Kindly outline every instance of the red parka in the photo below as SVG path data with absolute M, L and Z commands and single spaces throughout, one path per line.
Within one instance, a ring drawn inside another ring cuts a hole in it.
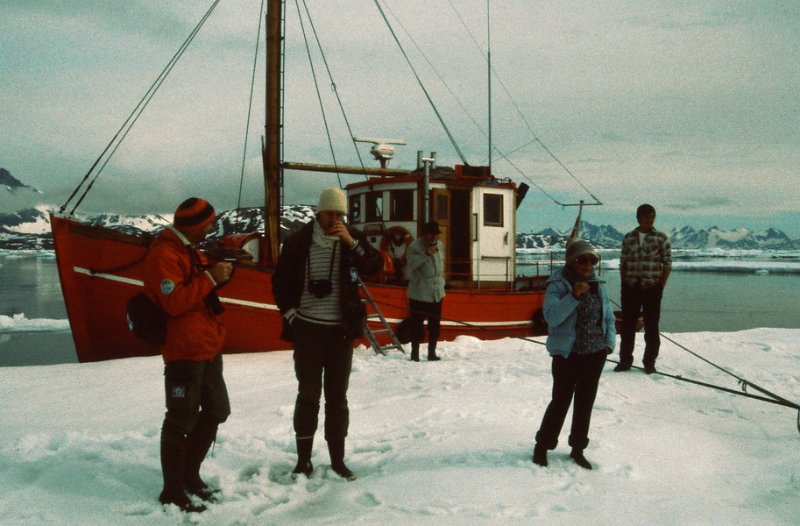
M 161 349 L 165 363 L 181 360 L 202 361 L 211 360 L 221 352 L 225 337 L 225 328 L 205 303 L 205 299 L 214 289 L 216 284 L 210 274 L 204 270 L 207 260 L 180 232 L 170 226 L 162 231 L 150 246 L 144 265 L 144 285 L 147 296 L 168 315 L 166 340 Z M 192 257 L 190 250 L 196 254 L 196 262 Z

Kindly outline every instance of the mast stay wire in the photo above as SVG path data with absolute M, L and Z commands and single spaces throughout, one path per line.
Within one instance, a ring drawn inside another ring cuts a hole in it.
M 469 166 L 469 164 L 446 124 L 436 105 L 418 74 L 387 17 L 381 5 L 379 0 L 373 0 L 379 12 L 405 60 L 412 72 L 435 114 L 462 162 L 464 165 Z
M 343 120 L 358 160 L 359 165 L 364 172 L 364 180 L 369 179 L 361 152 L 358 147 L 352 127 L 340 95 L 324 50 L 306 2 L 302 0 L 308 22 L 327 74 L 331 89 L 336 99 Z M 316 73 L 305 28 L 299 6 L 295 0 L 308 56 L 317 95 L 322 113 L 334 167 L 338 166 L 327 119 Z M 337 171 L 337 178 L 340 189 L 344 188 L 341 178 L 341 174 Z M 387 230 L 380 211 L 380 221 L 384 230 Z
M 552 151 L 540 138 L 536 132 L 535 132 L 505 83 L 496 70 L 490 65 L 490 70 L 494 75 L 514 108 L 519 117 L 524 124 L 533 139 L 533 142 L 537 142 L 544 151 L 590 196 L 595 200 L 595 203 L 590 203 L 587 205 L 602 205 L 602 203 Z M 488 62 L 488 58 L 481 48 L 476 38 L 456 8 L 453 4 L 452 0 L 446 0 L 464 29 L 484 58 Z M 504 159 L 509 160 L 495 147 L 498 152 Z M 564 204 L 554 200 L 558 204 L 565 206 Z M 527 175 L 523 174 L 532 182 Z
M 236 208 L 233 223 L 237 232 L 241 227 L 238 220 L 242 201 L 243 183 L 245 175 L 245 167 L 250 124 L 253 106 L 253 99 L 255 87 L 255 79 L 261 39 L 261 22 L 263 18 L 265 1 L 266 0 L 262 0 L 258 18 L 259 19 L 252 71 L 251 75 L 249 99 L 244 138 L 240 178 Z
M 406 28 L 400 19 L 387 4 L 386 9 L 392 16 L 397 24 L 438 79 L 453 99 L 480 134 L 489 139 L 487 134 L 452 88 Z M 544 195 L 560 206 L 573 206 L 561 202 L 553 196 L 537 183 L 510 159 L 511 155 L 537 141 L 541 146 L 541 141 L 535 136 L 530 141 L 520 146 L 509 152 L 503 152 L 497 145 L 493 144 L 492 147 L 500 156 L 504 160 L 521 176 Z M 498 77 L 508 97 L 511 98 L 510 94 L 505 86 Z M 522 111 L 517 107 L 518 114 Z M 597 203 L 592 204 L 600 204 L 596 197 Z M 470 34 L 476 44 L 474 37 Z M 587 189 L 587 193 L 591 194 Z
M 531 135 L 532 140 L 508 153 L 504 153 L 494 143 L 491 147 L 523 177 L 541 192 L 559 206 L 577 206 L 561 202 L 546 191 L 514 163 L 509 159 L 510 155 L 534 142 L 538 143 L 541 148 L 596 202 L 592 203 L 584 203 L 584 206 L 601 205 L 602 203 L 553 152 L 537 135 L 511 94 L 507 86 L 494 68 L 490 66 L 490 69 L 500 84 L 515 110 Z M 455 93 L 411 35 L 391 8 L 387 4 L 386 8 L 411 42 L 449 93 L 476 128 L 484 137 L 489 138 L 487 134 Z M 452 10 L 483 57 L 488 62 L 487 58 L 476 39 L 453 4 L 451 0 L 447 0 Z
M 221 0 L 214 0 L 212 4 L 156 78 L 133 110 L 84 176 L 81 181 L 66 201 L 60 208 L 60 213 L 63 213 L 69 204 L 84 184 L 90 181 L 69 213 L 72 216 L 90 191 L 101 173 L 150 102 L 167 77 L 218 5 Z M 100 163 L 93 177 L 90 177 Z
M 330 152 L 334 166 L 338 166 L 329 125 L 319 86 L 319 84 L 308 38 L 298 0 L 295 1 L 298 17 L 312 77 L 325 129 Z M 322 57 L 323 62 L 327 65 L 322 48 L 308 10 L 305 0 L 303 0 L 303 6 L 306 12 L 311 29 Z M 331 80 L 331 89 L 335 93 L 338 101 L 338 94 L 335 83 Z M 342 187 L 341 174 L 337 172 L 337 178 L 340 189 Z
M 309 10 L 307 6 L 306 0 L 302 0 L 306 13 L 315 41 L 320 52 L 320 56 L 326 71 L 330 84 L 331 90 L 334 94 L 341 114 L 346 127 L 360 166 L 366 173 L 366 167 L 361 153 L 355 140 L 353 140 L 354 135 L 348 114 L 341 98 L 331 69 L 315 26 Z M 368 177 L 365 172 L 364 176 L 366 180 Z M 340 188 L 343 186 L 339 180 Z M 320 104 L 322 104 L 321 97 Z M 336 164 L 334 159 L 334 166 Z

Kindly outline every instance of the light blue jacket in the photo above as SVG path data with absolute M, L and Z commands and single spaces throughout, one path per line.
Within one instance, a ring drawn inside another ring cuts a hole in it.
M 563 267 L 553 272 L 548 280 L 543 309 L 543 315 L 548 324 L 548 336 L 546 342 L 546 347 L 551 356 L 560 355 L 566 357 L 570 355 L 576 336 L 577 308 L 579 301 L 572 294 L 572 285 L 563 274 Z M 598 290 L 603 310 L 601 325 L 603 331 L 605 344 L 613 351 L 615 349 L 616 337 L 615 318 L 605 286 L 605 280 L 598 280 Z
M 445 295 L 444 258 L 445 247 L 440 241 L 436 241 L 438 251 L 429 257 L 426 252 L 426 243 L 424 238 L 420 237 L 410 244 L 407 251 L 407 267 L 409 271 L 409 279 L 408 298 L 422 302 L 435 303 L 442 301 Z

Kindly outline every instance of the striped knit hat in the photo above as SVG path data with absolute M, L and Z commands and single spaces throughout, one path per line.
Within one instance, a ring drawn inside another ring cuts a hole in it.
M 174 221 L 174 226 L 184 232 L 192 232 L 201 230 L 211 223 L 217 218 L 213 207 L 205 199 L 192 197 L 186 200 L 178 206 L 175 212 Z

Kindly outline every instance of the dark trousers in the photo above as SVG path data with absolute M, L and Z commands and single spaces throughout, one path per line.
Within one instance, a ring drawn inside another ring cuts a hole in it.
M 226 420 L 230 413 L 230 403 L 222 372 L 222 354 L 209 361 L 177 361 L 166 364 L 164 369 L 167 412 L 162 425 L 160 451 L 164 488 L 162 495 L 174 495 L 182 492 L 185 485 L 197 487 L 204 485 L 199 474 L 200 467 L 210 447 L 216 436 L 218 425 Z
M 553 378 L 552 399 L 545 412 L 540 428 L 536 434 L 536 443 L 551 449 L 555 448 L 569 408 L 574 399 L 572 424 L 569 439 L 569 445 L 577 449 L 585 449 L 589 441 L 588 435 L 593 405 L 595 400 L 599 381 L 605 362 L 605 352 L 599 352 L 586 355 L 571 353 L 569 357 L 557 356 L 552 357 L 552 374 Z
M 209 361 L 177 361 L 166 364 L 164 369 L 167 412 L 162 427 L 162 442 L 181 442 L 198 427 L 215 427 L 227 419 L 231 412 L 228 394 L 223 375 L 222 355 L 221 354 Z
M 294 341 L 294 364 L 296 377 L 298 381 L 298 390 L 293 419 L 295 433 L 298 438 L 312 438 L 317 430 L 321 396 L 324 388 L 325 400 L 325 440 L 343 439 L 347 436 L 349 424 L 349 411 L 347 397 L 353 352 L 353 340 L 346 337 L 342 327 L 316 324 L 297 318 L 293 323 Z
M 424 335 L 423 324 L 427 318 L 428 324 L 428 356 L 434 356 L 440 331 L 442 302 L 426 302 L 410 299 L 409 303 L 411 314 L 412 323 L 418 328 L 415 334 Z M 418 356 L 421 340 L 417 339 L 412 340 L 412 356 Z
M 635 286 L 623 285 L 621 291 L 621 300 L 623 317 L 620 346 L 620 363 L 624 365 L 632 365 L 636 330 L 636 324 L 641 311 L 644 320 L 645 340 L 645 349 L 643 359 L 644 365 L 654 365 L 658 356 L 660 347 L 659 324 L 663 288 L 658 285 L 645 289 Z

